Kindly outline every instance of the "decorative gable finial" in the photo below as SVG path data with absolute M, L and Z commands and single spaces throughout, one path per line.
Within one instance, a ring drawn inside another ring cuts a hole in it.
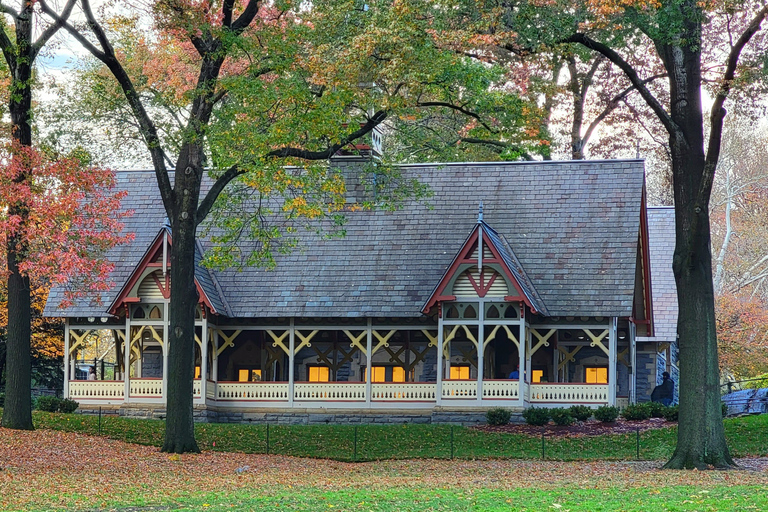
M 480 201 L 479 206 L 478 219 L 478 223 L 484 222 L 483 221 L 483 203 L 484 202 Z

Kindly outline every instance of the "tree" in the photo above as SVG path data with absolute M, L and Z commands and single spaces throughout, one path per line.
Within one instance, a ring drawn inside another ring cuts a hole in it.
M 146 54 L 156 68 L 137 66 L 128 56 L 138 55 L 113 44 L 116 35 L 98 20 L 87 0 L 79 1 L 89 31 L 85 33 L 65 21 L 40 0 L 43 11 L 59 23 L 108 69 L 120 88 L 150 157 L 172 232 L 168 394 L 164 452 L 199 451 L 194 436 L 192 404 L 194 317 L 198 297 L 194 284 L 194 253 L 196 233 L 213 211 L 222 212 L 225 202 L 245 216 L 213 215 L 213 221 L 226 232 L 216 240 L 224 245 L 244 231 L 258 242 L 243 263 L 269 263 L 281 232 L 260 222 L 269 196 L 283 197 L 276 209 L 289 220 L 330 218 L 343 208 L 344 183 L 323 165 L 317 165 L 369 133 L 390 117 L 405 120 L 430 107 L 471 117 L 478 125 L 472 134 L 506 129 L 510 140 L 531 138 L 520 121 L 523 104 L 511 95 L 477 96 L 475 90 L 492 91 L 495 70 L 437 50 L 426 27 L 427 19 L 414 16 L 416 4 L 405 2 L 360 2 L 345 0 L 319 3 L 311 7 L 293 2 L 166 0 L 151 2 L 156 41 Z M 151 105 L 160 98 L 164 113 L 172 103 L 177 110 L 178 136 L 169 136 L 157 126 L 168 118 Z M 242 263 L 225 245 L 210 258 L 214 264 Z M 495 115 L 486 119 L 472 109 L 493 105 Z M 201 188 L 205 178 L 210 179 L 210 189 Z M 285 164 L 300 164 L 299 168 L 286 168 Z

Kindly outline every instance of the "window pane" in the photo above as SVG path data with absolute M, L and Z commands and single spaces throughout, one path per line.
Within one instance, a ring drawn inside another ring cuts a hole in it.
M 470 378 L 469 373 L 469 366 L 451 366 L 450 371 L 450 380 L 467 380 Z
M 377 383 L 386 382 L 386 368 L 382 366 L 373 366 L 372 369 L 372 381 Z
M 401 367 L 393 367 L 392 382 L 405 382 L 405 370 Z
M 261 369 L 254 369 L 252 370 L 251 371 L 251 381 L 256 382 L 261 381 L 262 373 Z
M 533 370 L 532 373 L 532 382 L 535 383 L 540 383 L 542 380 L 543 374 L 543 370 Z
M 589 367 L 585 369 L 585 383 L 603 384 L 607 384 L 607 368 L 603 367 Z
M 200 378 L 201 368 L 200 366 L 195 366 L 195 379 Z
M 241 382 L 248 382 L 249 378 L 249 370 L 247 369 L 242 369 L 238 371 L 238 381 Z
M 309 382 L 329 382 L 329 368 L 327 367 L 313 366 L 309 368 Z

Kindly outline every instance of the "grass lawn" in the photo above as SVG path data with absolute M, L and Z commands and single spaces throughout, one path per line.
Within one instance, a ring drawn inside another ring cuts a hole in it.
M 383 459 L 375 462 L 347 462 L 354 447 L 354 428 L 341 426 L 293 427 L 270 427 L 270 455 L 265 455 L 267 427 L 260 425 L 197 425 L 202 454 L 167 455 L 159 452 L 163 422 L 115 418 L 102 418 L 102 436 L 84 435 L 98 432 L 98 418 L 35 412 L 36 432 L 0 430 L 0 511 L 155 511 L 159 510 L 360 511 L 517 511 L 521 510 L 600 511 L 687 511 L 768 510 L 768 460 L 746 461 L 750 469 L 739 471 L 661 471 L 659 460 L 634 463 L 636 436 L 546 439 L 546 456 L 579 461 L 540 460 L 540 438 L 483 432 L 471 429 L 453 428 L 455 460 L 449 460 L 451 427 L 422 425 L 358 427 L 358 459 Z M 732 451 L 738 456 L 766 456 L 768 416 L 725 420 Z M 674 429 L 664 429 L 641 434 L 642 455 L 648 458 L 666 457 L 674 443 Z M 628 460 L 594 460 L 602 457 Z M 293 457 L 290 453 L 314 458 Z

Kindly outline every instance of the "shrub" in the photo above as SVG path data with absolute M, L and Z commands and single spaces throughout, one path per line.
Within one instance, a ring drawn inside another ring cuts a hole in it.
M 679 408 L 676 404 L 675 406 L 666 407 L 663 413 L 663 417 L 664 417 L 666 421 L 678 421 L 678 416 Z
M 595 418 L 601 422 L 605 423 L 609 423 L 613 422 L 618 418 L 619 414 L 619 408 L 612 406 L 601 406 L 594 411 Z
M 646 403 L 629 404 L 622 412 L 623 417 L 628 420 L 643 420 L 647 419 L 651 417 L 651 410 L 650 406 Z
M 583 405 L 575 405 L 570 408 L 571 415 L 577 420 L 580 421 L 587 421 L 591 417 L 593 413 L 593 409 L 587 406 Z
M 648 408 L 650 413 L 650 417 L 657 418 L 661 418 L 665 417 L 665 412 L 668 408 L 668 407 L 658 402 L 649 402 L 645 404 Z
M 488 425 L 506 425 L 509 423 L 511 416 L 511 411 L 507 409 L 499 407 L 491 409 L 486 412 L 486 420 Z
M 724 402 L 721 401 L 721 405 L 722 417 L 724 418 L 727 416 L 728 412 L 728 405 Z
M 0 393 L 0 407 L 4 407 L 5 393 Z
M 530 407 L 524 410 L 522 415 L 525 420 L 527 424 L 532 425 L 539 426 L 547 424 L 550 418 L 550 414 L 549 409 L 545 408 Z
M 59 406 L 59 411 L 67 414 L 74 413 L 77 408 L 79 407 L 79 403 L 73 400 L 69 399 L 61 399 Z
M 573 424 L 575 420 L 570 410 L 565 408 L 554 408 L 549 411 L 553 421 L 557 425 L 565 426 Z
M 50 412 L 58 412 L 60 407 L 61 400 L 59 398 L 52 396 L 41 396 L 37 398 L 37 409 L 41 411 Z

